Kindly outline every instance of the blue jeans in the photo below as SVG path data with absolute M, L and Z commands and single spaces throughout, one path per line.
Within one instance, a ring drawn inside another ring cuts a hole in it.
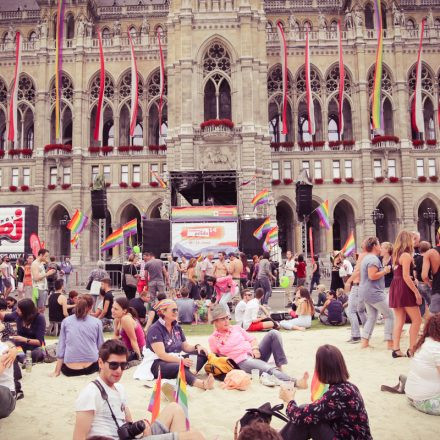
M 294 381 L 296 380 L 274 367 L 267 363 L 272 354 L 273 356 L 277 367 L 287 364 L 287 359 L 283 348 L 281 335 L 277 330 L 272 330 L 267 333 L 259 344 L 259 348 L 261 356 L 260 359 L 257 359 L 250 357 L 238 364 L 240 369 L 250 374 L 253 369 L 259 369 L 260 374 L 264 372 L 272 374 L 280 380 L 285 381 Z
M 382 301 L 377 302 L 373 304 L 366 302 L 367 320 L 363 327 L 362 338 L 369 340 L 373 332 L 377 319 L 379 313 L 383 314 L 384 322 L 384 337 L 385 341 L 392 341 L 392 334 L 393 330 L 394 316 L 392 310 L 389 308 L 388 303 L 384 298 Z
M 264 304 L 268 304 L 269 299 L 272 293 L 270 280 L 266 277 L 263 277 L 258 280 L 259 282 L 259 287 L 263 288 L 265 293 L 263 298 L 261 302 L 264 306 Z
M 310 286 L 310 295 L 313 291 L 315 286 L 320 284 L 320 275 L 317 275 L 313 274 L 311 279 Z
M 350 293 L 348 297 L 348 301 L 347 314 L 350 321 L 351 327 L 351 334 L 352 338 L 360 338 L 360 327 L 358 317 L 358 315 L 364 327 L 367 320 L 367 317 L 365 312 L 365 308 L 361 311 L 359 308 L 359 286 L 352 286 Z M 365 303 L 362 301 L 364 305 Z

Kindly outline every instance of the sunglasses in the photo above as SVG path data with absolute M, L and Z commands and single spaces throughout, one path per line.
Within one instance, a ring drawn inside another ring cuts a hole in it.
M 107 361 L 108 365 L 109 363 L 109 368 L 112 370 L 116 370 L 120 367 L 122 371 L 126 370 L 128 366 L 128 362 L 117 362 L 113 361 L 109 362 Z

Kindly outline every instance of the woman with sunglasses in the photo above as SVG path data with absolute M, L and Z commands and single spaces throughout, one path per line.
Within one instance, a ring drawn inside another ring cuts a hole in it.
M 214 388 L 214 377 L 211 375 L 204 381 L 197 379 L 196 375 L 191 372 L 190 369 L 197 372 L 201 370 L 207 360 L 207 350 L 198 344 L 192 345 L 188 343 L 181 327 L 177 324 L 178 310 L 176 303 L 172 300 L 168 299 L 164 299 L 156 304 L 154 307 L 159 316 L 159 320 L 154 324 L 150 328 L 147 335 L 147 351 L 143 365 L 141 367 L 145 368 L 151 360 L 151 372 L 155 379 L 158 377 L 160 367 L 161 377 L 165 379 L 173 379 L 177 378 L 180 363 L 182 356 L 185 369 L 186 379 L 189 385 L 206 390 Z M 188 358 L 190 354 L 197 355 L 197 365 L 193 366 L 192 360 Z M 136 373 L 134 378 L 141 378 Z M 186 354 L 181 355 L 182 351 Z

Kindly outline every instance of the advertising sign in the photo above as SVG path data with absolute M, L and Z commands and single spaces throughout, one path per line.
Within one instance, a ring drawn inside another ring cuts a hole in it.
M 187 222 L 210 221 L 237 221 L 237 207 L 233 205 L 229 206 L 201 206 L 179 207 L 172 207 L 172 222 Z
M 30 205 L 10 205 L 6 206 L 0 206 L 0 256 L 8 255 L 12 259 L 16 259 L 27 254 L 31 253 L 30 242 L 29 238 L 32 233 L 38 233 L 38 207 Z
M 184 256 L 188 258 L 196 257 L 200 255 L 205 255 L 209 252 L 215 253 L 222 251 L 227 253 L 238 251 L 237 234 L 238 229 L 236 222 L 218 222 L 196 223 L 172 223 L 172 255 L 178 257 Z

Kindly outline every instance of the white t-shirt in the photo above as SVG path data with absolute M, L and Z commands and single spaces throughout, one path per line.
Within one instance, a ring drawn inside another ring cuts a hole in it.
M 33 279 L 33 287 L 38 289 L 41 290 L 47 290 L 48 286 L 47 283 L 47 279 L 48 278 L 44 277 L 43 278 L 38 281 L 37 281 Z M 38 272 L 40 276 L 44 276 L 46 273 L 45 267 L 43 263 L 37 260 L 36 260 L 32 263 L 31 268 L 31 272 L 33 267 L 37 267 L 38 268 Z
M 410 368 L 405 387 L 405 393 L 410 398 L 418 401 L 430 399 L 440 395 L 440 373 L 437 369 L 440 365 L 440 343 L 429 337 L 427 337 L 421 347 L 414 355 L 410 364 Z
M 293 258 L 289 260 L 286 260 L 285 267 L 285 275 L 288 277 L 294 277 L 295 260 Z
M 353 267 L 351 263 L 348 259 L 344 259 L 343 263 L 339 270 L 339 276 L 341 277 L 350 276 L 353 272 Z
M 4 370 L 2 374 L 0 374 L 0 386 L 2 386 L 6 387 L 10 389 L 10 391 L 15 392 L 14 376 L 13 371 L 13 365 L 10 366 L 10 367 Z M 8 350 L 10 348 L 5 344 L 1 342 L 0 343 L 0 356 Z
M 241 325 L 243 320 L 246 308 L 247 303 L 243 300 L 241 300 L 237 305 L 235 309 L 235 320 L 238 325 Z
M 95 412 L 90 431 L 89 430 L 88 437 L 97 436 L 103 436 L 112 438 L 118 440 L 117 428 L 110 411 L 107 402 L 103 400 L 99 389 L 95 384 L 89 383 L 81 392 L 76 401 L 75 406 L 75 411 L 89 411 L 91 410 Z M 117 420 L 119 427 L 125 423 L 125 411 L 126 399 L 124 387 L 118 383 L 114 384 L 116 389 L 112 389 L 106 385 L 102 379 L 98 376 L 97 380 L 101 383 L 108 396 L 108 401 Z
M 247 303 L 246 306 L 243 318 L 243 328 L 246 330 L 250 327 L 251 323 L 258 318 L 258 314 L 260 307 L 260 303 L 258 299 L 254 298 Z

